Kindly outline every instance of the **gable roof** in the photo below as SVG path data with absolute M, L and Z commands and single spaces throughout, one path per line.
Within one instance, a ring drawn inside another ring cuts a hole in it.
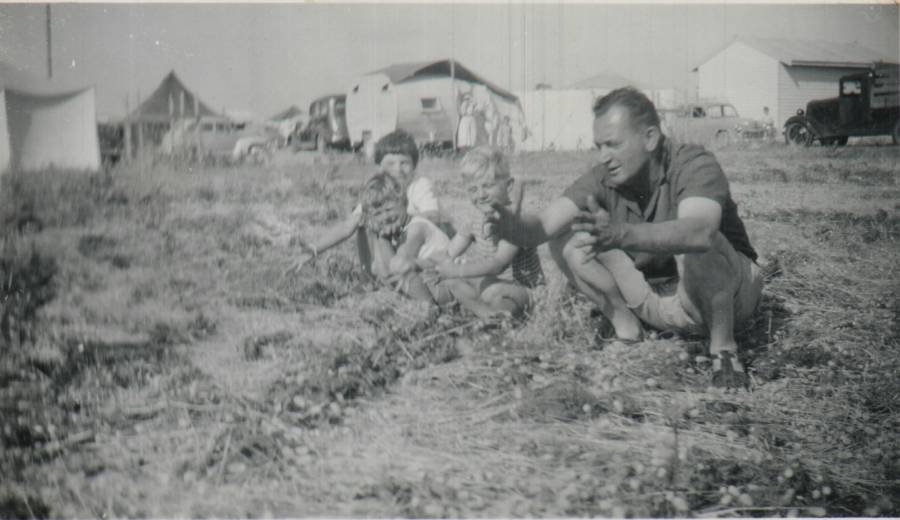
M 293 105 L 268 118 L 271 121 L 280 121 L 290 119 L 299 116 L 305 115 L 306 111 L 300 108 L 295 105 Z
M 900 63 L 900 56 L 894 56 L 853 43 L 847 42 L 837 42 L 818 40 L 799 40 L 776 38 L 766 38 L 746 36 L 737 36 L 736 38 L 695 67 L 694 70 L 736 42 L 741 42 L 777 60 L 786 66 L 807 67 L 827 67 L 868 68 L 875 62 Z
M 365 75 L 382 74 L 387 76 L 391 82 L 397 84 L 427 77 L 450 77 L 451 69 L 450 60 L 435 61 L 394 64 L 371 72 Z M 461 80 L 484 85 L 490 90 L 500 96 L 513 101 L 517 100 L 516 96 L 510 92 L 482 78 L 463 65 L 458 61 L 454 60 L 454 77 Z
M 128 119 L 153 120 L 167 121 L 172 118 L 206 116 L 221 116 L 200 100 L 195 94 L 185 87 L 183 83 L 177 76 L 173 70 L 169 72 L 152 94 L 127 116 Z M 183 112 L 181 100 L 183 96 Z
M 570 85 L 569 88 L 576 89 L 590 89 L 594 88 L 601 89 L 614 89 L 626 86 L 632 86 L 638 88 L 642 88 L 640 84 L 611 71 L 606 71 L 594 76 L 581 80 Z

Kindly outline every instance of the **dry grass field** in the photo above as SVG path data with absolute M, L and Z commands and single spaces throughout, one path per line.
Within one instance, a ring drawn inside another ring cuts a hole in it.
M 302 163 L 284 158 L 265 168 L 203 168 L 141 162 L 96 175 L 54 172 L 2 179 L 0 410 L 3 416 L 0 444 L 0 517 L 558 517 L 899 516 L 900 496 L 900 148 L 887 146 L 797 149 L 774 145 L 718 150 L 753 243 L 768 259 L 769 274 L 760 310 L 739 334 L 753 382 L 752 391 L 728 394 L 708 388 L 710 370 L 698 338 L 654 338 L 629 347 L 604 340 L 608 333 L 585 300 L 570 293 L 544 247 L 540 251 L 549 279 L 529 320 L 488 329 L 458 311 L 435 317 L 428 309 L 360 281 L 351 240 L 296 276 L 287 275 L 298 236 L 314 236 L 352 208 L 359 183 L 371 168 L 343 155 Z M 541 208 L 591 163 L 591 153 L 517 155 L 512 162 L 515 177 L 526 184 L 526 210 Z M 434 180 L 450 216 L 470 212 L 450 159 L 425 159 L 419 169 Z

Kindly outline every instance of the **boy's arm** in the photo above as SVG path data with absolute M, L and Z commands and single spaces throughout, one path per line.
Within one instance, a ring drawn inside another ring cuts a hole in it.
M 470 232 L 462 232 L 455 234 L 448 245 L 447 252 L 449 258 L 453 259 L 463 254 L 475 239 L 474 235 Z
M 466 278 L 488 276 L 501 274 L 508 267 L 519 250 L 519 248 L 508 241 L 500 239 L 496 253 L 492 257 L 482 261 L 463 264 L 457 264 L 448 261 L 440 264 L 436 269 L 443 278 Z
M 296 261 L 287 271 L 295 274 L 300 271 L 305 264 L 318 257 L 318 255 L 349 239 L 356 231 L 360 227 L 362 220 L 362 211 L 354 211 L 343 221 L 329 228 L 318 238 L 313 242 L 309 242 L 299 239 L 297 241 L 303 250 Z

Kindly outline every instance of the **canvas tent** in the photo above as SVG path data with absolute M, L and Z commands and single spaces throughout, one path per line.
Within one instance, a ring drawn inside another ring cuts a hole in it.
M 460 116 L 460 107 L 465 98 L 474 104 L 478 122 L 480 142 L 487 142 L 487 131 L 491 126 L 484 123 L 508 116 L 515 136 L 524 126 L 524 118 L 518 98 L 513 94 L 485 80 L 458 62 L 441 60 L 428 62 L 396 64 L 363 75 L 354 82 L 347 94 L 346 119 L 351 141 L 354 146 L 360 146 L 365 139 L 374 141 L 399 127 L 411 133 L 420 145 L 446 145 L 453 142 Z
M 0 172 L 10 170 L 31 171 L 49 168 L 80 170 L 97 170 L 100 166 L 100 160 L 94 91 L 93 87 L 74 88 L 33 78 L 7 64 L 0 63 Z
M 139 150 L 148 146 L 155 147 L 160 145 L 163 137 L 176 121 L 189 118 L 194 119 L 201 117 L 219 118 L 223 117 L 200 100 L 198 96 L 187 88 L 173 70 L 167 74 L 156 89 L 133 111 L 124 119 L 126 156 L 131 157 L 131 150 Z

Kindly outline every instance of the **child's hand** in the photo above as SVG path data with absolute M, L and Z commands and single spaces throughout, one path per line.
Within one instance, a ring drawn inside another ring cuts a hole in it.
M 313 251 L 305 250 L 298 255 L 297 260 L 286 270 L 285 274 L 289 274 L 295 276 L 300 273 L 305 265 L 314 263 L 316 256 Z

